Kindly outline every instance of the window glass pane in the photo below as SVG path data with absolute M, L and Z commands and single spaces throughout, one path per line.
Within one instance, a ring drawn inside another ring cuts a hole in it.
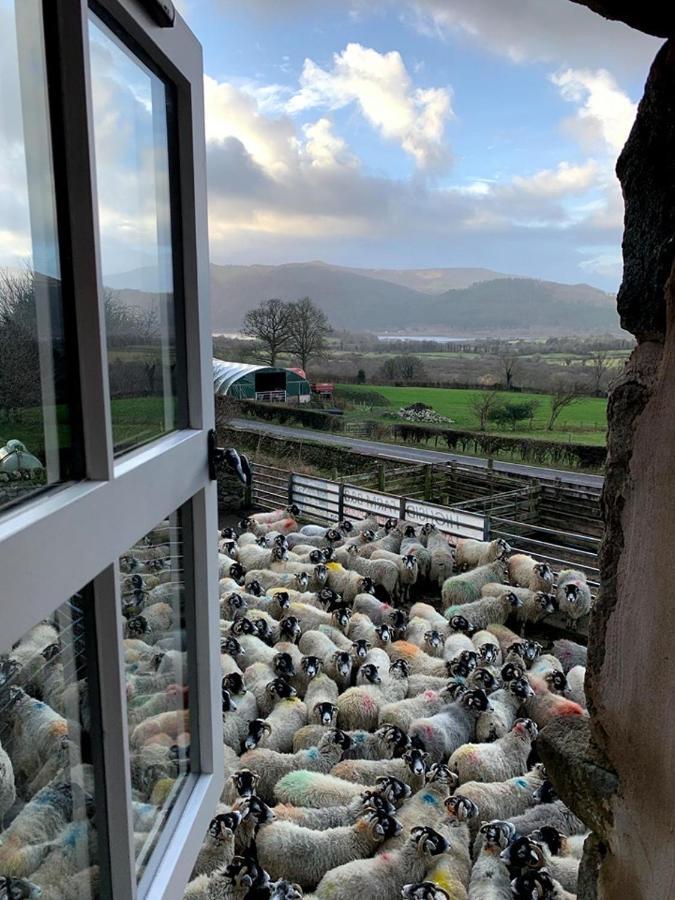
M 169 92 L 165 83 L 139 61 L 99 19 L 92 15 L 89 27 L 94 129 L 102 275 L 104 289 L 114 445 L 118 454 L 176 428 L 175 327 L 174 281 L 172 255 L 168 131 Z
M 133 546 L 120 561 L 121 594 L 124 623 L 127 706 L 130 741 L 132 794 L 136 804 L 146 804 L 143 814 L 135 822 L 137 878 L 141 877 L 158 837 L 190 770 L 189 751 L 190 738 L 188 704 L 186 634 L 184 618 L 183 539 L 179 513 L 174 513 Z
M 50 128 L 48 114 L 47 85 L 41 2 L 37 0 L 0 0 L 0 507 L 26 497 L 39 488 L 72 477 L 72 427 L 67 392 L 67 358 L 65 347 Z
M 43 897 L 76 897 L 80 900 L 98 897 L 99 859 L 94 814 L 96 809 L 92 760 L 90 709 L 83 616 L 86 604 L 90 602 L 89 592 L 81 593 L 59 607 L 51 617 L 36 626 L 0 657 L 0 856 L 0 875 L 10 879 L 0 897 L 35 897 L 40 889 Z

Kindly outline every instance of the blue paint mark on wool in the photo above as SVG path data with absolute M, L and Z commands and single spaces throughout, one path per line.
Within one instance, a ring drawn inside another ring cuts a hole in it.
M 514 783 L 520 787 L 527 788 L 528 786 L 528 782 L 523 778 L 516 778 Z
M 354 743 L 361 744 L 365 742 L 366 737 L 366 733 L 362 732 L 357 732 L 352 739 Z
M 427 804 L 438 805 L 438 798 L 433 795 L 434 794 L 429 793 L 425 793 L 421 798 L 423 802 Z
M 317 748 L 313 747 L 314 748 L 309 748 L 307 751 L 307 757 L 312 760 L 317 760 L 319 757 L 319 752 Z

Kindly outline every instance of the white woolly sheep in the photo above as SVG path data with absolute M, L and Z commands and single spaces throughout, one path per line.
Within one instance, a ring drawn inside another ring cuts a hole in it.
M 476 720 L 481 712 L 489 708 L 488 698 L 482 690 L 472 690 L 464 692 L 457 700 L 435 715 L 427 718 L 419 718 L 412 723 L 409 730 L 410 737 L 418 739 L 427 751 L 434 762 L 443 762 L 459 747 L 474 737 Z
M 439 613 L 434 607 L 427 603 L 423 602 L 417 602 L 412 605 L 409 613 L 410 621 L 416 618 L 420 618 L 425 620 L 429 623 L 429 627 L 438 630 L 441 635 L 446 637 L 450 631 L 448 623 L 444 616 Z
M 402 757 L 396 759 L 370 760 L 357 759 L 345 760 L 335 765 L 331 770 L 331 775 L 364 785 L 375 784 L 378 777 L 386 775 L 390 775 L 397 778 L 410 787 L 413 792 L 419 790 L 425 783 L 426 766 L 424 760 L 425 756 L 424 752 L 416 748 L 411 748 L 404 753 Z
M 496 561 L 461 574 L 447 578 L 443 583 L 441 592 L 443 605 L 446 609 L 454 605 L 463 605 L 476 600 L 481 596 L 481 589 L 485 584 L 506 579 L 506 564 L 500 560 Z
M 524 710 L 528 717 L 534 720 L 539 728 L 543 728 L 556 717 L 586 715 L 584 709 L 578 704 L 552 692 L 545 680 L 537 677 L 528 677 L 530 684 L 535 694 L 529 697 L 524 704 Z
M 511 551 L 510 547 L 504 539 L 500 538 L 487 542 L 469 539 L 458 539 L 455 548 L 455 562 L 458 570 L 475 568 L 499 560 L 504 560 Z
M 478 809 L 471 801 L 457 793 L 443 802 L 448 815 L 437 825 L 437 830 L 446 840 L 448 845 L 446 851 L 437 858 L 433 867 L 428 871 L 426 876 L 429 881 L 440 886 L 455 900 L 465 898 L 472 871 L 471 854 L 471 837 L 469 824 L 478 814 Z
M 587 656 L 588 652 L 586 647 L 567 639 L 559 639 L 553 643 L 553 653 L 561 662 L 565 673 L 576 666 L 587 666 Z
M 258 742 L 251 745 L 245 742 L 246 749 L 251 749 L 255 746 L 271 749 L 283 753 L 288 753 L 292 750 L 293 735 L 297 729 L 306 724 L 308 715 L 306 705 L 298 699 L 292 697 L 279 701 L 267 718 L 263 720 L 265 724 L 264 733 Z
M 320 831 L 303 827 L 287 821 L 275 821 L 262 828 L 256 838 L 257 857 L 261 865 L 273 877 L 287 877 L 308 888 L 314 888 L 329 871 L 353 861 L 372 855 L 373 850 L 389 836 L 401 830 L 398 822 L 390 815 L 380 812 L 371 812 L 366 814 L 354 824 Z
M 526 774 L 500 782 L 483 782 L 473 781 L 465 782 L 461 787 L 461 793 L 477 805 L 481 820 L 508 819 L 512 816 L 518 815 L 535 804 L 534 793 L 543 783 L 545 778 L 544 770 L 542 764 L 538 764 Z
M 441 587 L 452 574 L 454 566 L 454 554 L 449 545 L 447 537 L 440 532 L 432 525 L 430 530 L 426 532 L 426 546 L 431 558 L 429 577 L 431 581 Z
M 395 725 L 407 732 L 416 719 L 431 717 L 442 710 L 452 699 L 452 695 L 445 689 L 439 690 L 427 690 L 416 696 L 381 706 L 378 720 L 380 725 L 389 724 Z
M 454 605 L 445 609 L 444 613 L 452 628 L 454 617 L 460 615 L 466 618 L 475 629 L 484 629 L 489 625 L 495 623 L 503 624 L 508 618 L 512 614 L 523 604 L 516 594 L 507 588 L 501 595 L 494 597 L 486 596 L 462 605 Z
M 556 593 L 561 613 L 566 617 L 571 627 L 582 617 L 590 612 L 592 604 L 592 597 L 585 573 L 577 570 L 566 569 L 560 571 L 558 575 Z
M 527 761 L 532 748 L 532 743 L 538 735 L 537 725 L 529 719 L 518 719 L 511 730 L 507 734 L 491 743 L 466 744 L 456 750 L 449 759 L 448 767 L 458 775 L 460 785 L 467 781 L 486 782 L 502 781 L 524 774 L 527 770 Z
M 382 851 L 388 852 L 403 846 L 411 829 L 421 825 L 428 825 L 435 828 L 445 818 L 445 811 L 444 802 L 457 786 L 457 776 L 444 765 L 434 763 L 429 768 L 426 774 L 426 784 L 404 803 L 397 812 L 397 816 L 402 826 L 402 834 L 396 837 L 390 838 L 383 846 Z
M 389 900 L 400 895 L 404 885 L 410 880 L 415 882 L 422 879 L 435 857 L 447 849 L 447 840 L 428 826 L 414 828 L 403 847 L 390 853 L 383 853 L 372 859 L 353 861 L 328 871 L 317 887 L 315 894 L 316 900 L 351 900 L 359 894 L 373 900 Z
M 383 549 L 381 550 L 376 550 L 371 556 L 372 561 L 381 559 L 393 562 L 397 565 L 399 572 L 399 589 L 398 593 L 401 600 L 406 601 L 409 599 L 411 587 L 417 582 L 419 575 L 419 565 L 417 557 L 413 554 L 399 555 Z
M 512 870 L 522 873 L 531 870 L 546 871 L 566 890 L 576 895 L 580 859 L 553 855 L 545 842 L 538 842 L 531 836 L 518 836 L 509 846 L 502 851 L 501 858 Z
M 530 900 L 534 897 L 544 900 L 576 900 L 576 895 L 564 890 L 560 884 L 544 869 L 525 872 L 517 876 L 511 881 L 511 894 L 512 900 Z
M 508 573 L 509 581 L 514 585 L 536 591 L 549 592 L 553 583 L 553 574 L 548 563 L 537 563 L 534 558 L 526 554 L 515 554 L 508 559 Z
M 486 837 L 477 859 L 472 869 L 468 895 L 469 900 L 512 900 L 511 879 L 508 867 L 500 858 L 500 854 L 503 848 L 498 837 L 489 832 Z
M 10 757 L 0 743 L 0 832 L 2 829 L 5 815 L 12 807 L 16 799 L 16 791 L 13 766 Z
M 587 709 L 587 703 L 585 689 L 586 668 L 583 666 L 574 666 L 567 674 L 567 689 L 565 693 L 567 698 L 580 705 L 583 709 Z

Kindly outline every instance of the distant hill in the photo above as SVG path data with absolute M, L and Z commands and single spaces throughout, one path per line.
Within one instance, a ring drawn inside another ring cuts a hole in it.
M 318 262 L 277 265 L 211 265 L 212 324 L 214 333 L 238 331 L 246 312 L 264 300 L 274 297 L 289 301 L 309 295 L 323 310 L 336 328 L 406 333 L 517 337 L 620 332 L 615 297 L 586 284 L 567 284 L 506 275 L 486 269 L 452 268 L 399 270 L 346 268 Z M 118 289 L 126 288 L 127 302 L 136 290 L 136 303 L 142 304 L 141 291 L 152 280 L 147 269 L 107 278 L 107 285 Z

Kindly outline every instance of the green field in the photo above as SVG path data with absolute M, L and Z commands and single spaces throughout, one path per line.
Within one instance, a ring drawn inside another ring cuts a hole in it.
M 546 425 L 550 411 L 549 397 L 544 394 L 499 392 L 500 400 L 508 402 L 531 401 L 539 403 L 533 419 L 533 426 L 514 432 L 494 427 L 489 430 L 496 433 L 558 441 L 604 445 L 605 441 L 607 402 L 605 398 L 581 397 L 560 413 L 554 431 L 546 431 Z M 422 402 L 432 407 L 436 412 L 453 420 L 451 427 L 463 430 L 477 430 L 478 424 L 475 413 L 471 409 L 471 401 L 483 392 L 475 390 L 432 388 L 412 388 L 370 385 L 336 385 L 338 398 L 340 388 L 362 393 L 375 392 L 383 396 L 389 403 L 388 407 L 361 407 L 354 405 L 345 413 L 348 419 L 359 419 L 392 421 L 386 414 L 395 412 L 400 408 L 418 402 Z

